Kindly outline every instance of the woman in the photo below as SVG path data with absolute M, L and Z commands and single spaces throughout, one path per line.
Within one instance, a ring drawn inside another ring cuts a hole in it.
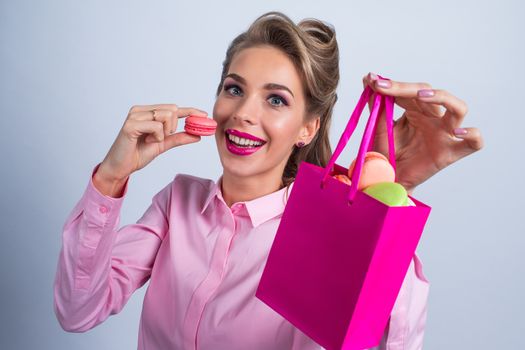
M 325 166 L 331 154 L 328 134 L 339 79 L 338 50 L 334 29 L 318 20 L 305 20 L 296 25 L 283 14 L 272 12 L 259 17 L 246 32 L 238 36 L 228 49 L 212 115 L 218 125 L 215 137 L 224 173 L 217 182 L 180 173 L 154 197 L 151 205 L 137 223 L 118 228 L 120 210 L 131 174 L 145 166 L 160 154 L 172 148 L 199 141 L 201 137 L 175 132 L 179 118 L 192 114 L 206 116 L 205 112 L 192 108 L 181 108 L 171 104 L 132 107 L 122 128 L 104 160 L 95 167 L 85 192 L 67 219 L 63 231 L 63 242 L 55 282 L 55 312 L 62 327 L 69 332 L 84 332 L 103 322 L 110 315 L 120 312 L 133 292 L 150 280 L 143 305 L 138 342 L 138 349 L 316 349 L 320 347 L 254 296 L 272 242 L 286 202 L 285 191 L 291 187 L 301 160 Z M 443 90 L 433 90 L 429 85 L 386 81 L 371 73 L 363 79 L 363 83 L 384 94 L 392 95 L 405 112 L 395 125 L 398 180 L 410 191 L 447 165 L 481 148 L 482 140 L 476 128 L 460 128 L 467 109 L 465 103 Z M 421 347 L 426 314 L 428 283 L 423 276 L 419 260 L 414 256 L 379 348 L 414 349 Z M 382 129 L 378 129 L 376 150 L 386 154 Z M 447 108 L 442 116 L 439 106 Z

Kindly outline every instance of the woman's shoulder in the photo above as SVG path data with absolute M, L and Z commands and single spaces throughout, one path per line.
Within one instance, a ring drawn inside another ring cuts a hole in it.
M 176 174 L 173 180 L 173 184 L 175 185 L 184 186 L 199 186 L 199 185 L 205 188 L 211 188 L 215 185 L 215 181 L 211 179 L 200 177 L 194 175 L 181 173 L 177 173 L 179 174 Z
M 216 183 L 214 180 L 193 175 L 181 173 L 175 175 L 171 185 L 172 189 L 172 195 L 180 198 L 184 200 L 196 200 L 199 202 L 204 202 L 210 193 L 215 187 Z

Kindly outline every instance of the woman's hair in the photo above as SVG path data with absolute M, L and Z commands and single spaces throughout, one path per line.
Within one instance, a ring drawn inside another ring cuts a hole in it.
M 221 80 L 217 90 L 217 97 L 220 93 L 234 55 L 244 49 L 261 45 L 267 45 L 277 48 L 286 54 L 294 64 L 302 79 L 304 92 L 306 99 L 306 107 L 305 122 L 320 116 L 320 127 L 316 135 L 309 144 L 301 148 L 295 146 L 283 172 L 282 179 L 282 185 L 288 187 L 295 179 L 300 162 L 305 161 L 323 167 L 328 163 L 332 152 L 329 140 L 329 130 L 333 108 L 337 99 L 336 89 L 339 81 L 339 52 L 334 28 L 330 25 L 316 19 L 305 19 L 296 24 L 287 16 L 279 12 L 269 12 L 256 19 L 247 30 L 236 37 L 229 45 L 223 65 Z

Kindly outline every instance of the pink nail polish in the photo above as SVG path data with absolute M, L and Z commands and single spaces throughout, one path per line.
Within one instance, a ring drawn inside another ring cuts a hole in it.
M 418 97 L 433 97 L 434 95 L 434 91 L 431 89 L 420 89 L 422 90 L 418 90 L 417 95 L 418 93 Z
M 467 130 L 463 128 L 455 128 L 453 132 L 454 132 L 454 135 L 459 136 L 465 135 L 467 134 Z
M 377 75 L 374 73 L 370 72 L 369 75 L 371 80 L 374 81 L 378 79 Z
M 381 87 L 382 88 L 387 88 L 391 87 L 391 82 L 387 80 L 377 80 L 376 82 L 377 86 Z

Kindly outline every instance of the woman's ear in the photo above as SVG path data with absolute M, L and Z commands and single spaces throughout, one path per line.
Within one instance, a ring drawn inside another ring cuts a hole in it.
M 305 124 L 304 124 L 300 133 L 300 141 L 304 142 L 305 144 L 309 144 L 311 141 L 315 136 L 320 126 L 320 117 L 314 117 L 309 121 Z

